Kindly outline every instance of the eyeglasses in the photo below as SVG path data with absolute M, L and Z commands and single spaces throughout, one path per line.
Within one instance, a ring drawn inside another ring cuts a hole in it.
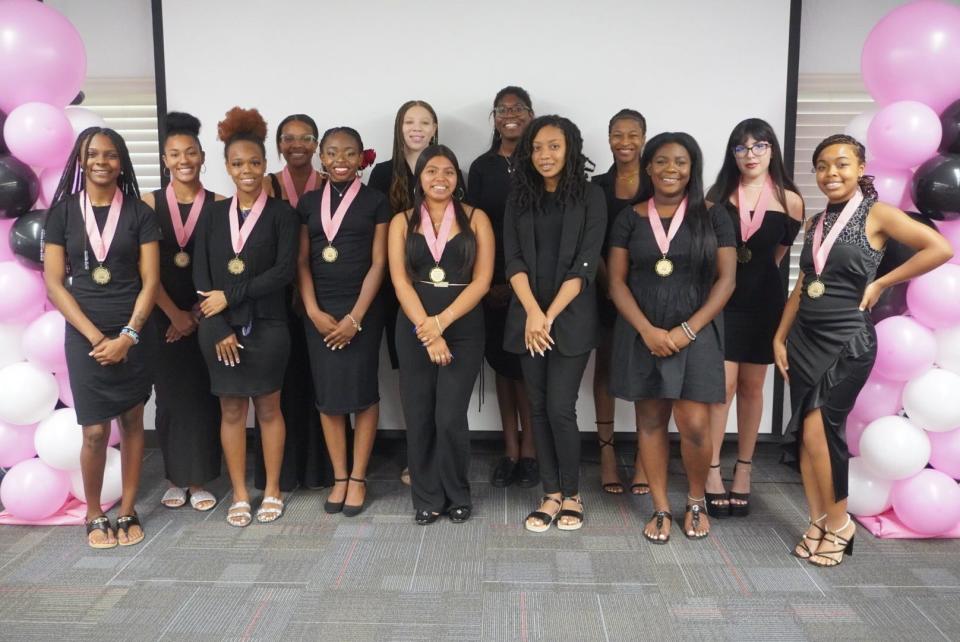
M 528 106 L 521 104 L 517 104 L 515 105 L 499 105 L 493 109 L 493 113 L 497 116 L 501 117 L 506 116 L 518 116 L 530 111 Z
M 732 150 L 736 157 L 742 158 L 747 156 L 748 152 L 752 152 L 756 156 L 761 156 L 767 153 L 771 147 L 770 143 L 766 142 L 756 142 L 750 146 L 742 145 L 737 145 L 732 148 Z
M 298 136 L 290 134 L 284 134 L 280 136 L 280 141 L 286 144 L 290 144 L 295 142 L 299 142 L 306 145 L 316 144 L 318 140 L 317 137 L 310 134 L 302 135 Z

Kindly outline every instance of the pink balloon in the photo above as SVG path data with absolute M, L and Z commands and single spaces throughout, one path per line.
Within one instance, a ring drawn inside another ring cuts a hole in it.
M 891 496 L 893 508 L 898 518 L 908 527 L 922 534 L 937 535 L 946 532 L 960 523 L 960 486 L 945 473 L 931 469 L 925 469 L 913 476 L 895 483 Z
M 942 137 L 942 127 L 938 113 L 925 104 L 915 101 L 899 101 L 886 106 L 878 112 L 869 125 L 867 147 L 873 150 L 874 156 L 888 166 L 907 169 L 921 164 L 936 154 Z M 896 204 L 900 202 L 900 198 L 890 202 Z
M 960 264 L 960 219 L 951 221 L 936 221 L 935 223 L 937 228 L 940 232 L 948 241 L 953 249 L 954 255 L 949 263 Z
M 960 96 L 960 8 L 950 3 L 931 0 L 922 0 L 903 5 L 886 14 L 871 31 L 866 40 L 861 55 L 861 72 L 866 88 L 878 103 L 885 105 L 904 100 L 912 100 L 924 103 L 939 113 Z
M 895 316 L 884 319 L 876 324 L 878 347 L 872 376 L 878 376 L 890 381 L 904 382 L 922 374 L 932 367 L 937 353 L 937 345 L 934 333 L 910 317 Z
M 51 167 L 43 169 L 39 176 L 41 192 L 39 201 L 42 203 L 44 208 L 48 207 L 52 201 L 57 187 L 64 171 L 64 166 L 59 167 Z
M 0 420 L 0 467 L 9 468 L 20 462 L 36 456 L 36 450 L 34 444 L 34 434 L 36 430 L 37 424 L 21 425 L 14 425 Z
M 960 265 L 948 263 L 914 279 L 908 284 L 906 299 L 911 315 L 924 325 L 934 329 L 949 327 L 960 322 Z
M 9 0 L 0 3 L 0 23 L 3 27 L 3 36 L 0 40 L 0 108 L 8 114 L 20 105 L 30 102 L 45 102 L 60 108 L 69 104 L 81 89 L 86 72 L 86 53 L 80 34 L 67 19 L 48 4 L 26 0 Z
M 28 322 L 39 316 L 46 298 L 46 288 L 40 273 L 27 268 L 14 261 L 0 262 L 0 322 Z
M 913 202 L 911 190 L 908 186 L 905 192 L 902 200 L 900 201 L 899 206 L 900 209 L 905 212 L 918 212 L 919 210 L 918 206 Z
M 68 373 L 64 371 L 59 373 L 55 373 L 55 377 L 59 388 L 59 400 L 69 407 L 74 407 L 75 405 L 71 386 L 70 385 Z
M 5 509 L 19 519 L 28 520 L 41 520 L 57 512 L 67 500 L 70 492 L 70 478 L 68 473 L 53 469 L 39 459 L 28 459 L 17 464 L 8 471 L 0 484 L 0 497 Z
M 12 154 L 23 162 L 36 167 L 62 167 L 70 153 L 76 138 L 71 123 L 60 108 L 42 102 L 31 102 L 20 105 L 8 115 L 3 128 L 4 139 Z
M 866 174 L 874 176 L 874 185 L 878 194 L 879 201 L 897 206 L 901 203 L 905 195 L 909 196 L 913 173 L 910 169 L 906 169 L 893 166 L 881 160 L 872 160 L 867 163 L 865 170 Z
M 878 375 L 872 375 L 866 382 L 857 398 L 851 414 L 861 421 L 868 423 L 885 416 L 898 414 L 902 407 L 901 395 L 905 385 L 903 381 L 894 381 L 886 379 Z
M 43 314 L 30 324 L 24 332 L 22 343 L 24 355 L 27 360 L 54 373 L 66 372 L 67 366 L 64 343 L 66 322 L 62 314 L 58 311 L 51 311 Z
M 11 261 L 15 260 L 15 256 L 10 248 L 9 239 L 10 232 L 17 219 L 0 219 L 0 262 L 7 261 Z
M 119 425 L 118 420 L 114 419 L 111 423 L 110 436 L 109 435 L 108 446 L 114 446 L 119 445 L 121 441 L 121 431 Z
M 960 427 L 951 431 L 943 432 L 928 432 L 931 444 L 930 466 L 956 479 L 960 479 Z
M 860 456 L 859 442 L 863 432 L 870 422 L 865 422 L 851 413 L 847 418 L 845 433 L 845 439 L 849 451 L 852 456 L 856 457 Z

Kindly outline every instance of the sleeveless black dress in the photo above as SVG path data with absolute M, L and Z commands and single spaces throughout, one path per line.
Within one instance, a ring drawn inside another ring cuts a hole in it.
M 773 363 L 772 341 L 783 312 L 786 298 L 779 267 L 775 262 L 775 253 L 778 246 L 791 247 L 798 233 L 801 223 L 783 212 L 768 210 L 760 227 L 745 244 L 752 254 L 749 261 L 737 265 L 736 288 L 723 311 L 725 338 L 725 360 L 740 363 L 767 364 Z M 727 200 L 723 205 L 731 217 L 738 246 L 742 245 L 738 208 Z
M 869 311 L 858 310 L 865 288 L 873 279 L 884 252 L 870 247 L 865 230 L 867 215 L 875 199 L 864 199 L 830 250 L 825 268 L 820 277 L 825 286 L 825 293 L 820 298 L 811 298 L 804 288 L 796 319 L 787 340 L 792 417 L 785 431 L 784 462 L 798 464 L 804 417 L 816 409 L 821 409 L 830 456 L 835 497 L 839 501 L 847 498 L 849 453 L 844 436 L 846 419 L 873 366 L 877 349 L 876 335 Z M 823 233 L 826 238 L 845 203 L 838 203 L 814 217 L 805 240 L 800 263 L 806 287 L 815 277 L 812 258 L 812 231 L 821 216 L 826 216 Z

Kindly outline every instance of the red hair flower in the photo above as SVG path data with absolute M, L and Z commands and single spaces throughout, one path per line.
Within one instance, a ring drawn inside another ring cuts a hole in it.
M 360 166 L 361 170 L 373 165 L 376 159 L 376 154 L 375 150 L 371 149 L 364 149 L 362 154 L 362 158 Z

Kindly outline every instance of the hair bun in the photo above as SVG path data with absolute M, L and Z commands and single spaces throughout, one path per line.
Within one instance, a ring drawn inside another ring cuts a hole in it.
M 232 107 L 226 114 L 224 119 L 218 123 L 218 138 L 225 143 L 240 136 L 254 138 L 262 145 L 267 135 L 267 123 L 256 108 L 246 109 L 239 107 Z
M 165 122 L 165 128 L 168 136 L 175 134 L 189 134 L 198 138 L 201 125 L 200 119 L 188 113 L 180 112 L 171 112 L 166 115 Z

